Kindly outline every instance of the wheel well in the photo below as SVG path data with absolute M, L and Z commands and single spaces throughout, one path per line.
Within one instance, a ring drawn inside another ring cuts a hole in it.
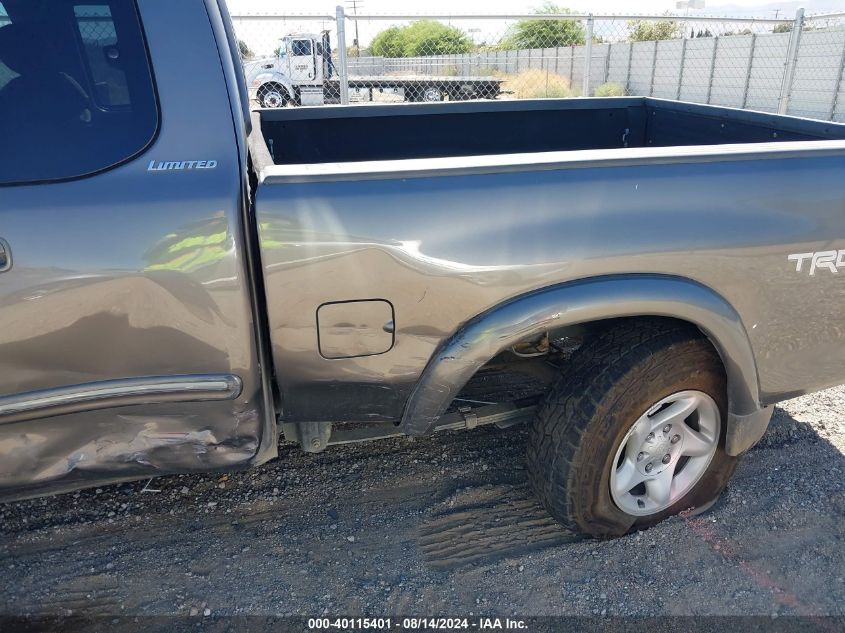
M 615 328 L 624 328 L 629 329 L 637 327 L 645 327 L 665 330 L 686 328 L 703 338 L 708 338 L 695 323 L 681 319 L 671 317 L 643 315 L 641 316 L 620 317 L 604 319 L 566 326 L 551 331 L 552 336 L 569 337 L 580 337 L 585 340 Z
M 535 335 L 521 340 L 483 365 L 470 379 L 450 405 L 450 410 L 473 403 L 499 403 L 539 399 L 566 368 L 566 364 L 572 355 L 592 339 L 616 328 L 629 330 L 638 327 L 667 331 L 679 329 L 688 329 L 690 336 L 705 339 L 718 354 L 718 350 L 697 325 L 685 320 L 669 317 L 643 315 L 638 316 L 603 319 L 552 329 L 539 336 Z
M 755 356 L 740 316 L 726 300 L 711 289 L 688 279 L 659 275 L 628 275 L 598 277 L 550 287 L 527 294 L 496 306 L 465 323 L 438 347 L 413 390 L 406 404 L 400 424 L 403 432 L 413 435 L 423 435 L 431 431 L 457 394 L 481 368 L 490 366 L 493 359 L 505 357 L 516 349 L 523 357 L 542 358 L 548 332 L 573 333 L 578 326 L 588 334 L 615 323 L 644 323 L 625 319 L 665 319 L 661 315 L 671 315 L 672 319 L 661 324 L 681 321 L 684 327 L 695 327 L 706 336 L 717 351 L 727 376 L 729 420 L 760 422 L 771 412 L 760 405 L 759 382 Z M 533 348 L 520 345 L 537 340 Z

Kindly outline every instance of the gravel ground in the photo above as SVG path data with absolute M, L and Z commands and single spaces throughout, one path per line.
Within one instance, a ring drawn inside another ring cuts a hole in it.
M 580 540 L 560 530 L 535 503 L 525 485 L 524 427 L 446 433 L 422 440 L 400 439 L 333 449 L 314 457 L 282 444 L 280 459 L 252 471 L 225 476 L 173 476 L 0 506 L 0 588 L 1 614 L 152 615 L 180 614 L 409 615 L 635 615 L 762 614 L 845 615 L 845 387 L 784 402 L 764 440 L 743 460 L 727 493 L 710 512 L 699 517 L 673 518 L 649 530 L 612 541 Z

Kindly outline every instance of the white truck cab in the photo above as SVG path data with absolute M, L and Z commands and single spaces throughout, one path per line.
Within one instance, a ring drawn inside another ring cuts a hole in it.
M 262 107 L 281 107 L 290 103 L 298 105 L 321 105 L 325 102 L 324 83 L 334 75 L 334 67 L 331 56 L 331 44 L 329 32 L 324 30 L 320 33 L 301 33 L 287 35 L 280 39 L 280 44 L 274 57 L 244 63 L 248 84 L 256 99 Z

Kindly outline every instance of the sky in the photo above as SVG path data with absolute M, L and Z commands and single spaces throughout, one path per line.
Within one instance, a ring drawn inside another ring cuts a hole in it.
M 423 2 L 416 0 L 357 0 L 363 3 L 365 10 L 372 13 L 433 13 L 444 12 L 487 13 L 528 12 L 542 4 L 542 0 L 427 0 Z M 579 11 L 597 13 L 662 13 L 675 7 L 675 0 L 564 0 L 556 3 Z M 338 0 L 227 0 L 232 13 L 266 11 L 298 13 L 333 13 Z M 707 9 L 723 7 L 748 9 L 775 4 L 770 0 L 707 0 Z M 783 1 L 782 5 L 791 5 L 796 3 Z M 841 4 L 845 8 L 845 0 Z
M 512 14 L 531 13 L 543 4 L 543 0 L 357 0 L 360 14 L 439 14 L 444 15 L 465 14 Z M 798 6 L 806 6 L 808 14 L 845 10 L 845 0 L 706 0 L 706 9 L 696 14 L 772 18 L 793 17 Z M 291 18 L 284 21 L 234 21 L 238 36 L 245 40 L 257 55 L 269 55 L 278 44 L 279 38 L 288 33 L 316 33 L 324 29 L 330 30 L 334 38 L 334 22 Z M 281 14 L 292 17 L 298 14 L 321 15 L 334 15 L 337 4 L 341 3 L 349 7 L 354 0 L 227 0 L 232 14 Z M 675 9 L 676 0 L 553 0 L 556 4 L 580 13 L 607 14 L 639 14 L 658 15 L 666 12 L 685 13 Z M 480 21 L 450 21 L 453 25 L 471 34 L 476 42 L 494 42 L 508 26 L 507 22 L 484 20 Z M 358 21 L 359 34 L 362 46 L 366 46 L 379 31 L 392 23 L 384 21 Z M 350 45 L 354 36 L 347 36 L 347 41 Z

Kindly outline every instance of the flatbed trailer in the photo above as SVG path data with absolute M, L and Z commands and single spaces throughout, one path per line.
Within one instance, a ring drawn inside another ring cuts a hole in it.
M 349 78 L 350 91 L 361 100 L 372 101 L 375 93 L 393 93 L 404 96 L 404 100 L 411 102 L 434 102 L 447 100 L 454 101 L 476 99 L 496 99 L 502 92 L 503 80 L 493 77 L 441 77 L 426 75 L 405 75 L 397 77 L 385 76 L 355 76 Z M 330 80 L 324 83 L 326 97 L 340 99 L 340 81 Z
M 446 77 L 406 75 L 400 77 L 382 76 L 357 76 L 349 78 L 349 102 L 377 102 L 380 95 L 394 95 L 408 102 L 465 101 L 475 99 L 496 99 L 503 93 L 502 86 L 504 80 L 493 77 Z M 272 80 L 263 83 L 253 89 L 251 98 L 263 107 L 282 107 L 286 105 L 317 105 L 341 103 L 340 80 L 331 79 L 323 82 L 322 86 L 294 86 L 290 89 Z

